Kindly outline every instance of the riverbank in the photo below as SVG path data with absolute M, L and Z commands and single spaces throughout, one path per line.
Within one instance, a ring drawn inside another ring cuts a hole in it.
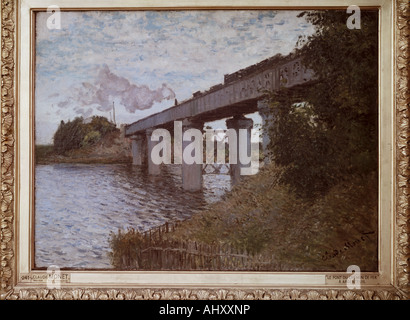
M 131 149 L 131 145 L 128 139 L 121 137 L 121 133 L 116 131 L 108 134 L 97 143 L 68 151 L 62 154 L 55 152 L 53 145 L 35 145 L 35 164 L 41 164 L 66 163 L 97 164 L 105 164 L 128 163 L 132 163 Z
M 82 157 L 76 156 L 70 156 L 50 155 L 49 157 L 43 158 L 36 162 L 36 164 L 43 165 L 49 164 L 66 163 L 90 164 L 111 164 L 132 163 L 132 158 L 128 157 L 100 156 L 90 157 L 86 156 Z
M 298 271 L 341 271 L 354 264 L 360 266 L 362 271 L 377 271 L 377 212 L 378 202 L 377 197 L 378 183 L 376 175 L 368 175 L 361 177 L 350 177 L 342 181 L 323 196 L 311 201 L 296 197 L 285 186 L 275 183 L 281 172 L 272 165 L 262 170 L 260 174 L 249 178 L 246 182 L 227 195 L 225 201 L 217 203 L 178 226 L 170 238 L 178 239 L 187 238 L 206 243 L 228 244 L 236 248 L 240 248 L 248 252 L 274 258 L 281 270 Z

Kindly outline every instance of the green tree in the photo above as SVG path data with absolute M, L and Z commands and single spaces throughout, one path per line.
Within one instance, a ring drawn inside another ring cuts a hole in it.
M 96 131 L 100 133 L 101 137 L 105 136 L 108 133 L 112 132 L 116 130 L 116 128 L 115 124 L 111 122 L 106 118 L 102 116 L 93 116 L 91 122 L 90 121 L 91 130 L 89 131 Z
M 93 116 L 90 122 L 84 123 L 83 117 L 78 117 L 73 120 L 66 123 L 62 120 L 54 136 L 54 150 L 56 153 L 63 154 L 70 150 L 93 145 L 109 133 L 118 130 L 114 124 L 108 121 L 105 117 L 99 116 Z
M 58 153 L 62 154 L 71 149 L 79 148 L 84 138 L 85 134 L 83 123 L 83 117 L 78 117 L 73 120 L 66 123 L 62 120 L 57 130 L 54 135 L 54 151 Z
M 315 73 L 315 81 L 311 85 L 300 90 L 283 89 L 269 95 L 275 124 L 270 127 L 269 132 L 271 142 L 269 146 L 274 162 L 283 167 L 282 182 L 287 183 L 300 196 L 311 197 L 326 193 L 329 189 L 350 175 L 365 175 L 377 170 L 378 50 L 378 12 L 361 10 L 361 29 L 348 29 L 346 23 L 348 16 L 345 11 L 335 10 L 322 10 L 320 11 L 305 11 L 299 15 L 315 26 L 317 32 L 306 39 L 300 39 L 296 55 L 302 57 L 303 64 Z

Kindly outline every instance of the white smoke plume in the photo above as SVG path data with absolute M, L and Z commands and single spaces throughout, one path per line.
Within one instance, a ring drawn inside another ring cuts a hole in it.
M 155 90 L 151 90 L 147 85 L 139 85 L 131 83 L 128 79 L 117 75 L 110 71 L 108 65 L 104 65 L 99 68 L 94 83 L 84 82 L 80 87 L 76 87 L 71 90 L 71 96 L 67 99 L 58 103 L 58 107 L 62 108 L 66 108 L 73 105 L 76 113 L 87 117 L 91 115 L 93 111 L 92 106 L 101 111 L 111 111 L 112 107 L 113 99 L 117 98 L 129 113 L 133 113 L 137 110 L 143 110 L 151 108 L 155 102 L 160 102 L 164 100 L 170 100 L 175 98 L 175 92 L 164 83 L 161 87 Z

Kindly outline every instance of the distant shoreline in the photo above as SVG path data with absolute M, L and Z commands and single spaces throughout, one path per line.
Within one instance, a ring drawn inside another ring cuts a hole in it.
M 83 149 L 78 149 L 74 150 L 67 155 L 56 154 L 53 149 L 53 145 L 35 145 L 35 165 L 41 165 L 67 163 L 92 164 L 117 164 L 132 163 L 132 156 L 126 156 L 122 153 L 118 154 L 109 153 L 105 154 L 90 154 L 89 150 Z
M 57 159 L 51 158 L 53 159 L 42 159 L 38 161 L 34 161 L 36 165 L 42 165 L 57 164 L 65 163 L 92 164 L 119 164 L 132 163 L 131 159 L 127 159 L 107 158 L 77 158 L 64 157 Z

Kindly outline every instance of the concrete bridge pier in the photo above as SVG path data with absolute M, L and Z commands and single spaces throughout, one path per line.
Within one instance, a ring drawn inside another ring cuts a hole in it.
M 183 189 L 189 191 L 198 191 L 202 189 L 202 160 L 198 163 L 186 163 L 186 157 L 182 156 L 182 181 Z M 198 129 L 201 133 L 201 137 L 195 137 L 195 139 L 200 138 L 199 145 L 203 146 L 202 134 L 203 130 L 204 122 L 195 122 L 185 119 L 182 123 L 183 137 L 186 132 L 190 129 Z M 193 158 L 196 156 L 203 160 L 203 150 L 199 150 L 194 150 L 191 154 Z M 188 146 L 193 142 L 191 141 L 186 141 L 183 138 L 182 145 L 182 151 L 184 152 Z M 197 151 L 201 154 L 196 154 Z
M 271 156 L 268 150 L 268 145 L 270 141 L 269 134 L 269 127 L 273 125 L 273 116 L 271 110 L 270 110 L 268 101 L 264 100 L 260 100 L 257 104 L 258 112 L 262 119 L 262 146 L 264 157 L 264 163 L 266 164 L 270 163 L 270 158 Z
M 146 130 L 147 149 L 147 153 L 148 173 L 151 175 L 158 175 L 161 173 L 161 169 L 160 165 L 153 163 L 151 154 L 154 147 L 158 142 L 157 141 L 153 141 L 151 140 L 153 131 L 156 129 L 152 128 L 151 128 Z
M 244 142 L 239 140 L 239 130 L 243 129 L 247 130 L 246 135 L 246 148 L 248 156 L 250 156 L 251 150 L 251 130 L 253 126 L 253 120 L 245 117 L 243 115 L 235 116 L 233 118 L 226 120 L 226 124 L 228 129 L 235 129 L 237 139 L 236 144 L 236 164 L 231 163 L 230 165 L 231 170 L 230 171 L 232 181 L 232 185 L 235 185 L 239 183 L 241 176 L 241 168 L 249 167 L 252 163 L 246 164 L 242 164 L 239 157 L 240 153 L 240 148 L 244 149 L 245 145 L 239 146 Z M 231 141 L 229 141 L 230 148 L 231 150 Z M 231 156 L 229 161 L 231 162 Z
M 144 136 L 142 135 L 135 135 L 131 137 L 132 143 L 131 141 L 133 165 L 142 165 L 144 162 L 145 154 L 146 154 L 145 150 L 144 141 Z

